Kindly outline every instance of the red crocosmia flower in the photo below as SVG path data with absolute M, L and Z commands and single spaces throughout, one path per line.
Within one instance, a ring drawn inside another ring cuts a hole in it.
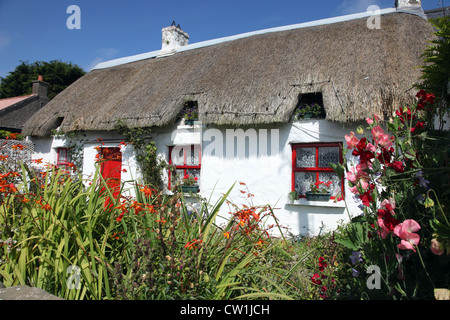
M 42 205 L 41 208 L 45 210 L 50 210 L 53 208 L 48 204 L 44 204 L 46 205 Z
M 145 187 L 139 190 L 143 193 L 145 193 L 143 194 L 147 197 L 150 197 L 154 192 L 154 190 L 148 187 Z
M 122 219 L 124 215 L 124 212 L 121 212 L 121 213 L 116 219 L 117 222 L 120 222 Z

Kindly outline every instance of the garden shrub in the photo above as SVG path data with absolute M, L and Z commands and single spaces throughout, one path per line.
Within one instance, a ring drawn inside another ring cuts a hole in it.
M 337 241 L 352 250 L 354 275 L 366 274 L 367 267 L 374 266 L 379 267 L 382 283 L 381 290 L 372 290 L 366 286 L 366 277 L 361 277 L 359 294 L 361 298 L 430 299 L 434 298 L 434 288 L 449 288 L 449 274 L 450 226 L 448 218 L 449 199 L 447 190 L 450 172 L 445 154 L 448 154 L 448 137 L 439 137 L 427 117 L 427 109 L 433 108 L 434 96 L 420 89 L 417 95 L 417 101 L 396 111 L 394 117 L 386 123 L 382 123 L 379 116 L 367 119 L 368 126 L 365 131 L 361 128 L 360 133 L 369 132 L 368 137 L 364 136 L 359 139 L 353 132 L 345 136 L 348 148 L 355 158 L 356 163 L 346 163 L 346 176 L 355 198 L 361 201 L 362 215 L 355 217 Z M 431 149 L 438 144 L 440 149 Z

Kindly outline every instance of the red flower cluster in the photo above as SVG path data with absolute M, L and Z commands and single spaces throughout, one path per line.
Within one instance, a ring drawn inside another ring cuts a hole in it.
M 409 107 L 405 108 L 401 108 L 395 112 L 395 113 L 400 120 L 402 124 L 408 123 L 412 125 L 410 130 L 413 134 L 418 129 L 424 128 L 425 122 L 418 120 L 418 112 L 423 110 L 427 107 L 433 105 L 435 97 L 434 94 L 430 94 L 426 93 L 422 88 L 416 95 L 418 101 L 416 110 L 414 110 Z
M 311 282 L 315 284 L 316 285 L 321 286 L 319 296 L 323 299 L 327 299 L 328 297 L 327 293 L 329 289 L 326 284 L 326 280 L 329 278 L 323 273 L 328 266 L 328 265 L 323 256 L 319 256 L 319 273 L 314 273 L 312 277 L 310 278 Z M 335 288 L 336 287 L 336 283 L 334 278 L 331 278 L 331 288 Z

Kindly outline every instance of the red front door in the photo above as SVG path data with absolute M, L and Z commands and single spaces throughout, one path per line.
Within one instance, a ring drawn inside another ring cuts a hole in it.
M 113 195 L 116 200 L 119 195 L 120 191 L 122 156 L 120 148 L 101 148 L 101 172 L 102 176 L 111 190 Z

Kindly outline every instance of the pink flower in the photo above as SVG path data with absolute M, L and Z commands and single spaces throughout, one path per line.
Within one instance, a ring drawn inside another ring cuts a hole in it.
M 416 232 L 421 229 L 420 225 L 416 221 L 412 219 L 407 219 L 402 223 L 398 224 L 394 229 L 394 234 L 395 234 L 402 239 L 400 244 L 398 244 L 398 248 L 404 250 L 411 249 L 415 251 L 413 246 L 418 244 L 420 240 L 420 236 L 413 232 Z
M 384 135 L 384 130 L 378 125 L 373 128 L 372 128 L 371 132 L 374 139 L 377 140 L 378 140 L 380 136 Z
M 355 167 L 352 167 L 347 173 L 347 180 L 353 184 L 354 184 L 356 188 L 353 190 L 357 190 L 357 186 L 359 184 L 362 188 L 363 190 L 367 190 L 369 186 L 369 184 L 370 178 L 368 174 L 365 170 L 368 168 L 367 164 L 363 163 L 365 164 L 360 164 Z M 358 193 L 353 191 L 352 191 L 354 193 Z
M 434 238 L 431 242 L 431 250 L 433 254 L 438 255 L 442 255 L 444 252 L 444 247 L 438 240 Z
M 366 121 L 369 125 L 373 123 L 374 121 L 372 119 L 368 118 L 366 118 Z
M 390 137 L 388 134 L 384 133 L 384 130 L 379 126 L 374 126 L 376 127 L 372 128 L 371 132 L 377 146 L 378 145 L 388 149 L 389 148 L 392 146 L 392 142 Z
M 386 199 L 381 202 L 380 207 L 384 208 L 388 210 L 390 214 L 395 214 L 394 210 L 395 208 L 395 200 L 392 198 L 388 199 Z
M 350 134 L 349 135 L 345 135 L 345 138 L 347 142 L 348 148 L 351 149 L 355 147 L 357 145 L 359 141 L 356 137 L 354 133 L 355 132 L 350 132 Z
M 358 179 L 357 176 L 357 174 L 355 172 L 355 168 L 351 168 L 347 173 L 347 180 L 354 184 L 356 184 Z
M 369 143 L 366 145 L 366 149 L 369 151 L 374 153 L 376 151 L 376 147 L 370 143 Z
M 380 121 L 381 117 L 379 115 L 375 114 L 372 116 L 374 116 L 374 120 L 378 122 Z

